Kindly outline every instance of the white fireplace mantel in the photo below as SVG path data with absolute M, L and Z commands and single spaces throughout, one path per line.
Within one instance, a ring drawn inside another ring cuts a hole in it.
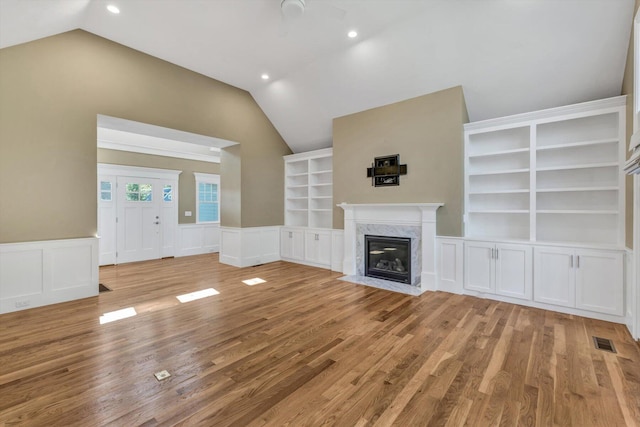
M 422 255 L 421 290 L 436 290 L 436 210 L 445 204 L 441 203 L 396 203 L 356 204 L 342 203 L 337 205 L 344 210 L 344 250 L 343 271 L 344 275 L 357 275 L 356 245 L 357 233 L 357 224 L 383 224 L 403 226 L 421 226 Z

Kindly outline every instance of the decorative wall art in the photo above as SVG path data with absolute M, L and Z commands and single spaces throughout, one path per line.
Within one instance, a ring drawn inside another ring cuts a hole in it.
M 367 177 L 372 178 L 372 185 L 377 187 L 380 186 L 396 186 L 400 184 L 399 175 L 407 175 L 407 164 L 401 165 L 399 161 L 399 154 L 392 155 L 374 158 L 374 161 L 371 168 L 367 168 Z

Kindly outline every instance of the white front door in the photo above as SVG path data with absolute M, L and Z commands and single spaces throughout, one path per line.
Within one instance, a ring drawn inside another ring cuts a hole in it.
M 162 191 L 160 179 L 135 177 L 128 177 L 118 176 L 117 181 L 117 263 L 133 262 L 161 258 L 161 228 L 162 220 L 161 215 Z

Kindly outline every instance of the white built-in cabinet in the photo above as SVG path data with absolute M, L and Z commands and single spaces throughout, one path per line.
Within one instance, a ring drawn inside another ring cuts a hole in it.
M 470 241 L 465 243 L 465 275 L 468 279 L 465 286 L 469 290 L 506 296 L 523 299 L 531 299 L 532 293 L 532 248 L 527 245 L 505 244 L 477 241 Z
M 331 266 L 331 251 L 332 239 L 330 230 L 306 230 L 305 235 L 305 259 L 307 262 L 325 266 L 328 268 Z
M 285 226 L 281 231 L 281 256 L 284 260 L 303 263 L 325 268 L 331 268 L 332 252 L 333 185 L 333 173 L 332 148 L 284 156 L 285 168 Z
M 303 227 L 285 227 L 281 228 L 281 236 L 280 241 L 281 249 L 280 253 L 283 260 L 305 264 L 330 269 L 332 260 L 332 230 L 324 229 L 314 229 Z
M 535 301 L 551 304 L 622 316 L 624 298 L 623 287 L 618 285 L 623 283 L 623 252 L 612 251 L 554 247 L 536 247 L 534 253 Z
M 302 229 L 288 228 L 282 228 L 280 241 L 281 249 L 281 257 L 288 260 L 296 261 L 300 261 L 304 260 L 304 232 Z
M 615 316 L 624 316 L 625 179 L 623 168 L 625 157 L 625 124 L 626 96 L 613 98 L 473 123 L 465 124 L 465 140 L 464 289 L 473 293 L 511 297 L 526 300 L 537 306 L 560 306 L 582 313 L 592 312 Z

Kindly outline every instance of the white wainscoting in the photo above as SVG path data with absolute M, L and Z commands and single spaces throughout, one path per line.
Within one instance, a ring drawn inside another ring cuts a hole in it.
M 217 224 L 182 224 L 178 225 L 178 233 L 176 257 L 195 255 L 217 252 L 220 252 L 220 226 Z
M 98 295 L 98 238 L 93 238 L 72 239 L 0 244 L 0 313 L 5 313 Z
M 342 272 L 343 268 L 344 252 L 344 234 L 343 230 L 335 229 L 332 232 L 331 262 L 331 271 Z
M 458 294 L 464 294 L 463 284 L 464 258 L 463 252 L 464 242 L 461 238 L 441 237 L 436 237 L 437 274 L 438 276 L 437 290 Z
M 625 303 L 625 323 L 632 336 L 636 339 L 640 339 L 640 331 L 634 330 L 634 322 L 635 324 L 634 312 L 636 312 L 635 302 L 637 289 L 634 285 L 634 255 L 633 250 L 627 248 L 625 252 L 625 276 L 624 280 L 625 288 L 625 295 L 624 299 Z
M 270 226 L 268 227 L 256 227 L 244 228 L 220 227 L 220 262 L 237 267 L 246 267 L 280 260 L 280 226 Z

